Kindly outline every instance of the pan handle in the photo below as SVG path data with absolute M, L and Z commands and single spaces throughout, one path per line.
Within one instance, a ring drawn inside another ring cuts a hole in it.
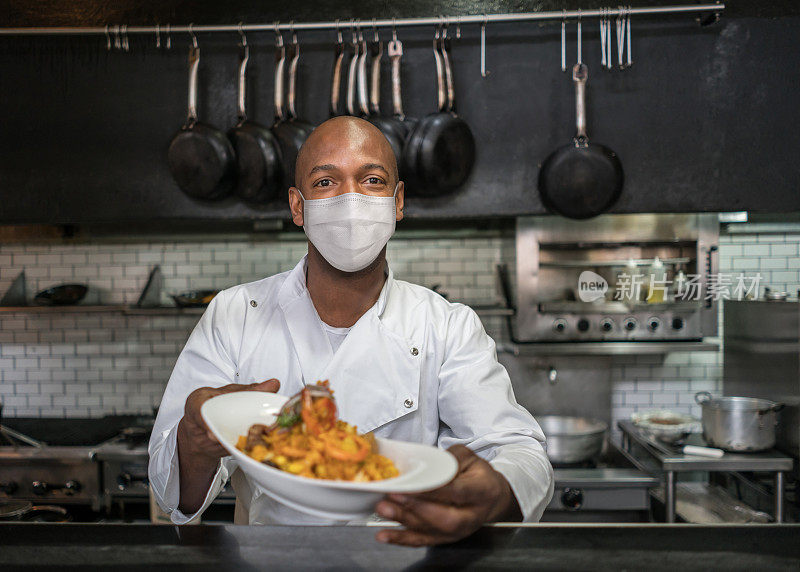
M 276 46 L 276 50 L 274 80 L 274 116 L 276 122 L 282 121 L 284 117 L 283 101 L 284 95 L 284 72 L 286 56 L 286 50 L 282 39 L 279 35 L 279 40 Z
M 357 76 L 357 80 L 358 102 L 360 111 L 363 116 L 369 115 L 368 99 L 367 78 L 366 63 L 367 65 L 367 47 L 366 42 L 361 35 L 359 39 L 359 50 L 361 55 L 358 63 Z
M 246 113 L 246 69 L 249 58 L 249 47 L 245 44 L 239 44 L 239 68 L 238 91 L 238 119 L 240 124 L 246 121 L 247 118 Z
M 695 394 L 695 402 L 701 405 L 711 400 L 712 398 L 711 394 L 707 391 L 700 391 Z
M 369 49 L 371 57 L 370 96 L 370 110 L 372 114 L 380 115 L 380 75 L 381 61 L 383 53 L 383 45 L 380 39 L 369 43 Z
M 300 53 L 300 48 L 296 34 L 293 34 L 292 41 L 290 45 L 290 61 L 288 73 L 287 115 L 289 121 L 297 118 L 295 105 L 296 95 L 296 84 L 297 70 Z
M 440 30 L 437 26 L 433 43 L 433 52 L 435 60 L 437 77 L 437 108 L 439 112 L 445 112 L 446 100 L 444 82 L 443 62 L 440 52 L 439 40 L 440 38 Z
M 388 45 L 388 53 L 391 59 L 392 73 L 392 95 L 393 111 L 394 117 L 402 121 L 405 117 L 402 106 L 401 71 L 401 62 L 403 51 L 401 40 L 393 39 Z
M 352 116 L 356 114 L 356 104 L 355 100 L 356 92 L 356 85 L 357 69 L 360 56 L 360 47 L 355 32 L 353 32 L 352 44 L 354 53 L 349 65 L 347 91 L 346 97 L 347 113 Z
M 345 44 L 340 40 L 335 44 L 335 56 L 333 68 L 331 88 L 330 111 L 330 116 L 337 116 L 341 114 L 339 109 L 341 89 L 341 74 L 345 51 Z
M 577 63 L 573 68 L 573 80 L 575 84 L 576 104 L 576 135 L 575 140 L 577 145 L 584 146 L 588 143 L 588 139 L 586 131 L 585 89 L 588 76 L 588 67 L 582 63 Z
M 197 122 L 197 108 L 196 104 L 197 98 L 197 87 L 199 63 L 200 56 L 199 47 L 192 45 L 189 51 L 189 79 L 188 102 L 187 127 L 190 127 Z
M 445 27 L 440 42 L 440 46 L 445 76 L 445 84 L 447 100 L 446 106 L 446 111 L 453 113 L 455 113 L 455 105 L 454 84 L 450 51 L 450 40 L 447 36 L 446 29 Z

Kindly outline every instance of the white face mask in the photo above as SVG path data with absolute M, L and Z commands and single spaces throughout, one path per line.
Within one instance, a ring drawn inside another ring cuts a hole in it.
M 306 200 L 298 188 L 298 192 L 304 201 L 304 230 L 308 238 L 324 258 L 334 267 L 345 272 L 354 272 L 364 269 L 375 260 L 394 232 L 396 223 L 396 205 L 395 198 L 399 182 L 392 196 L 372 196 L 351 192 L 328 198 Z

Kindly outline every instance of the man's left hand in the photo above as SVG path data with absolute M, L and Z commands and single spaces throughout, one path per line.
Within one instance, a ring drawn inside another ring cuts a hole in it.
M 521 520 L 522 516 L 516 499 L 506 479 L 489 464 L 463 445 L 456 445 L 448 449 L 458 460 L 458 471 L 454 479 L 446 485 L 433 491 L 417 494 L 390 494 L 376 506 L 376 511 L 381 517 L 399 522 L 406 529 L 383 529 L 375 536 L 378 541 L 409 546 L 423 546 L 454 542 L 473 533 L 485 523 L 503 520 Z

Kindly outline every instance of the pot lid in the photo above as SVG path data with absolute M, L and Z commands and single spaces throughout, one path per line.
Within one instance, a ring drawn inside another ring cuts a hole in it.
M 32 507 L 32 503 L 25 501 L 11 501 L 0 503 L 0 519 L 9 519 L 18 517 L 30 511 Z

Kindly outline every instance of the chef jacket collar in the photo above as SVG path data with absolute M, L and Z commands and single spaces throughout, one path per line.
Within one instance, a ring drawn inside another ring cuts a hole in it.
M 306 254 L 289 274 L 286 280 L 279 291 L 278 300 L 281 308 L 285 308 L 288 303 L 300 296 L 307 291 L 306 278 L 307 256 Z M 386 276 L 386 280 L 380 294 L 375 306 L 377 316 L 381 317 L 386 307 L 388 294 L 393 284 L 393 273 L 387 262 L 384 271 Z

